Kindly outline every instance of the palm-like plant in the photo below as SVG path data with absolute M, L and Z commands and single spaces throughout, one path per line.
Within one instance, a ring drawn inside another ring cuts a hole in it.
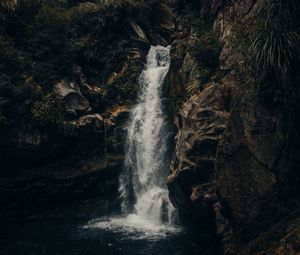
M 286 28 L 281 30 L 272 30 L 266 34 L 257 36 L 252 43 L 250 47 L 250 51 L 254 56 L 257 67 L 267 70 L 273 69 L 281 72 L 286 73 L 290 65 L 299 44 L 299 34 L 293 31 L 288 31 Z
M 300 40 L 299 31 L 299 23 L 297 16 L 300 12 L 299 4 L 298 0 L 267 0 L 266 5 L 261 14 L 265 18 L 264 26 L 262 29 L 253 40 L 249 49 L 250 55 L 254 58 L 257 68 L 266 71 L 271 70 L 286 75 L 290 67 L 293 60 L 299 56 L 299 44 Z
M 300 2 L 297 0 L 268 0 L 266 3 L 266 18 L 267 16 L 266 22 L 269 23 L 273 22 L 276 17 L 290 19 L 291 17 L 296 19 L 299 14 L 300 8 Z

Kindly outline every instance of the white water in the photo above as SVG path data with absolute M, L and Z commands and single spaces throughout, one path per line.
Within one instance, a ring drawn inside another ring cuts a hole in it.
M 141 240 L 160 240 L 164 238 L 167 238 L 172 235 L 181 233 L 182 229 L 177 226 L 173 226 L 168 224 L 156 225 L 151 224 L 151 222 L 146 221 L 135 214 L 131 214 L 124 218 L 113 218 L 109 219 L 105 218 L 99 218 L 91 221 L 87 224 L 83 226 L 83 229 L 99 229 L 109 232 L 107 233 L 112 233 L 120 235 L 120 238 L 126 239 Z
M 168 198 L 168 193 L 165 182 L 165 178 L 168 172 L 168 167 L 166 157 L 168 133 L 167 127 L 162 108 L 161 95 L 162 86 L 165 78 L 169 70 L 170 62 L 170 47 L 156 46 L 152 46 L 149 51 L 147 58 L 147 63 L 144 70 L 141 74 L 139 83 L 140 87 L 140 93 L 138 103 L 132 111 L 128 126 L 126 156 L 124 169 L 120 177 L 120 185 L 119 189 L 121 196 L 123 217 L 106 219 L 96 219 L 88 223 L 84 228 L 98 228 L 118 233 L 127 233 L 131 238 L 144 239 L 155 239 L 164 237 L 171 233 L 175 233 L 181 229 L 171 225 L 171 220 L 174 209 Z
M 139 98 L 139 102 L 132 111 L 128 130 L 127 141 L 127 147 L 125 163 L 125 170 L 121 176 L 120 181 L 120 190 L 122 201 L 122 209 L 123 213 L 130 213 L 126 219 L 129 223 L 134 219 L 139 224 L 153 226 L 160 226 L 163 222 L 170 221 L 170 216 L 172 212 L 172 207 L 168 199 L 168 193 L 165 184 L 166 171 L 167 167 L 166 160 L 167 140 L 168 134 L 162 108 L 161 97 L 162 86 L 165 78 L 169 70 L 170 62 L 170 47 L 156 46 L 152 46 L 149 51 L 147 58 L 147 64 L 145 69 L 140 76 L 140 85 L 141 89 Z M 133 209 L 131 204 L 134 200 L 135 202 Z

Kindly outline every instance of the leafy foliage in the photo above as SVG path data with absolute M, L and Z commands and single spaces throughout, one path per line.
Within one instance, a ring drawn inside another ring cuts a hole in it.
M 42 98 L 42 100 L 35 102 L 33 107 L 32 110 L 33 118 L 43 125 L 43 126 L 60 123 L 63 121 L 63 116 L 64 110 L 62 102 L 54 93 L 49 93 L 49 94 Z
M 133 63 L 137 70 L 126 70 L 123 76 L 110 85 L 106 83 L 109 76 L 115 72 L 119 72 L 128 61 L 128 55 L 134 42 L 134 34 L 130 22 L 134 19 L 146 32 L 159 26 L 161 21 L 164 20 L 170 10 L 165 6 L 164 1 L 156 0 L 143 0 L 139 1 L 125 0 L 114 0 L 106 1 L 92 0 L 88 2 L 80 0 L 19 0 L 17 5 L 10 6 L 14 1 L 1 1 L 0 10 L 0 20 L 5 16 L 5 24 L 0 25 L 0 122 L 0 126 L 16 126 L 23 122 L 33 121 L 40 125 L 62 121 L 62 109 L 57 105 L 53 93 L 53 84 L 59 79 L 65 78 L 72 80 L 78 79 L 78 75 L 74 71 L 74 66 L 80 66 L 89 84 L 100 87 L 106 93 L 96 98 L 94 94 L 89 98 L 94 109 L 98 111 L 104 111 L 106 107 L 128 99 L 134 99 L 136 95 L 137 85 L 136 77 L 141 67 L 140 63 Z

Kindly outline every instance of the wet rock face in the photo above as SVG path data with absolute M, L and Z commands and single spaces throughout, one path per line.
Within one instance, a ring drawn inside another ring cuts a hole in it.
M 241 243 L 247 242 L 269 227 L 272 221 L 278 220 L 278 215 L 285 210 L 283 205 L 285 202 L 277 194 L 288 193 L 283 186 L 292 186 L 280 173 L 291 171 L 289 175 L 295 170 L 283 170 L 284 166 L 295 164 L 287 161 L 283 140 L 279 139 L 277 133 L 279 128 L 276 123 L 276 115 L 272 109 L 264 104 L 251 86 L 242 83 L 233 71 L 231 77 L 233 86 L 230 116 L 224 133 L 219 143 L 216 158 L 216 187 L 219 194 L 229 206 L 232 211 L 232 218 L 235 224 L 236 235 Z M 221 5 L 216 3 L 216 8 L 220 8 L 214 25 L 220 39 L 224 44 L 220 57 L 221 69 L 232 70 L 239 61 L 243 61 L 238 49 L 232 47 L 232 28 L 236 19 L 254 19 L 263 1 L 250 1 L 234 1 L 230 3 Z
M 214 28 L 218 35 L 223 47 L 220 57 L 220 69 L 226 70 L 227 75 L 221 80 L 215 79 L 216 83 L 207 87 L 200 93 L 189 98 L 181 105 L 175 118 L 175 122 L 177 130 L 175 155 L 170 168 L 171 175 L 167 178 L 171 202 L 177 207 L 182 215 L 195 221 L 209 221 L 214 214 L 216 232 L 222 241 L 225 254 L 294 254 L 299 253 L 299 241 L 294 234 L 299 232 L 299 178 L 297 174 L 299 167 L 299 134 L 289 134 L 288 125 L 284 120 L 284 113 L 279 111 L 277 103 L 267 103 L 254 87 L 241 81 L 234 69 L 239 62 L 244 61 L 237 46 L 233 47 L 232 41 L 234 21 L 242 19 L 255 19 L 264 1 L 260 0 L 222 1 L 215 0 L 212 4 L 213 12 L 215 16 Z M 197 64 L 187 51 L 185 47 L 188 41 L 188 32 L 178 25 L 178 30 L 173 37 L 173 60 L 170 77 L 175 87 L 183 91 L 191 81 L 197 81 L 194 71 Z
M 105 116 L 98 114 L 88 114 L 72 120 L 66 121 L 61 132 L 51 136 L 45 137 L 36 129 L 24 130 L 20 135 L 17 148 L 14 152 L 13 158 L 18 161 L 14 166 L 10 162 L 5 166 L 7 174 L 1 177 L 0 187 L 1 193 L 0 198 L 1 208 L 0 213 L 7 213 L 30 209 L 38 209 L 56 206 L 79 199 L 101 197 L 111 201 L 108 206 L 113 210 L 118 210 L 118 175 L 123 166 L 126 132 L 125 128 L 130 108 L 126 106 L 120 107 L 106 112 Z M 8 172 L 13 167 L 15 172 Z
M 194 36 L 191 29 L 184 26 L 180 16 L 176 20 L 176 32 L 172 35 L 171 64 L 167 87 L 167 92 L 173 99 L 173 111 L 171 114 L 175 120 L 176 132 L 175 141 L 175 151 L 170 167 L 170 174 L 167 179 L 170 199 L 173 204 L 179 211 L 180 216 L 183 221 L 198 223 L 210 231 L 213 225 L 214 217 L 211 205 L 206 202 L 205 196 L 209 193 L 215 193 L 213 182 L 215 171 L 215 155 L 220 137 L 225 128 L 228 117 L 228 103 L 230 99 L 230 84 L 227 88 L 221 83 L 209 83 L 204 90 L 187 99 L 187 87 L 193 84 L 195 88 L 200 87 L 201 81 L 200 66 L 191 51 L 190 46 Z
M 278 167 L 278 161 L 282 154 L 282 150 L 284 145 L 282 140 L 276 138 L 277 129 L 272 112 L 268 110 L 260 103 L 246 86 L 241 85 L 235 87 L 233 96 L 240 99 L 233 107 L 227 128 L 218 147 L 217 160 L 217 186 L 221 196 L 229 203 L 233 213 L 233 217 L 241 232 L 238 235 L 244 238 L 248 238 L 261 228 L 270 213 L 264 211 L 272 204 L 276 207 L 277 200 L 276 194 L 279 190 L 278 182 L 275 169 Z M 272 210 L 271 207 L 266 210 Z
M 222 201 L 228 205 L 230 212 L 230 220 L 234 227 L 234 238 L 237 251 L 227 254 L 276 254 L 275 250 L 288 251 L 287 246 L 280 243 L 285 243 L 285 235 L 293 237 L 300 228 L 298 220 L 299 216 L 298 204 L 299 198 L 299 189 L 295 186 L 299 179 L 296 173 L 298 165 L 295 155 L 299 155 L 299 146 L 286 146 L 287 143 L 294 144 L 288 137 L 286 141 L 278 136 L 279 129 L 285 138 L 287 130 L 282 126 L 278 126 L 276 121 L 279 117 L 270 107 L 266 107 L 263 101 L 258 99 L 252 88 L 235 80 L 236 84 L 232 88 L 232 98 L 237 99 L 232 102 L 230 115 L 226 128 L 218 145 L 216 159 L 216 188 Z M 289 239 L 290 252 L 286 254 L 297 254 L 295 246 L 298 241 Z M 280 231 L 275 229 L 274 224 L 280 226 Z M 297 141 L 297 137 L 290 138 Z M 228 245 L 224 244 L 225 250 Z
M 209 209 L 204 200 L 205 193 L 213 186 L 209 184 L 213 180 L 215 173 L 215 156 L 217 147 L 229 117 L 229 113 L 226 111 L 227 107 L 227 101 L 230 96 L 230 87 L 227 87 L 223 84 L 211 84 L 200 93 L 193 96 L 183 104 L 176 119 L 176 124 L 178 132 L 175 138 L 176 144 L 175 153 L 176 157 L 173 161 L 171 167 L 171 173 L 167 179 L 171 200 L 175 206 L 185 213 L 184 211 L 188 212 L 192 208 L 196 209 L 193 213 L 209 218 Z

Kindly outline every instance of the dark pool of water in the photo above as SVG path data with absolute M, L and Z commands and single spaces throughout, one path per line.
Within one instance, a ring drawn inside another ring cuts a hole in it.
M 103 218 L 94 218 L 95 216 L 87 215 L 80 213 L 73 213 L 69 214 L 65 211 L 58 213 L 44 213 L 32 216 L 20 217 L 8 217 L 0 219 L 0 254 L 7 255 L 155 255 L 211 255 L 218 254 L 214 249 L 214 245 L 210 239 L 198 233 L 182 228 L 168 231 L 164 230 L 152 234 L 150 230 L 145 231 L 132 228 L 126 229 L 126 226 L 121 226 L 115 225 L 111 228 L 109 221 Z

